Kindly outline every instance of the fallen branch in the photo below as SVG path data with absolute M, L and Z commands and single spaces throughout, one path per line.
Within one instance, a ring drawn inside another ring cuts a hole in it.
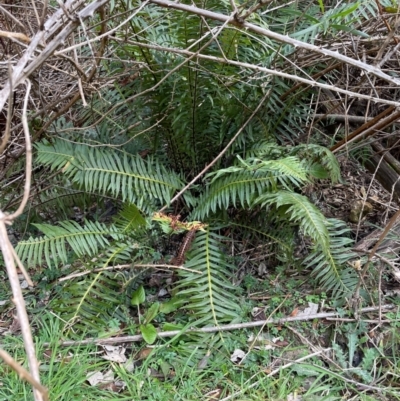
M 288 322 L 330 318 L 339 317 L 339 312 L 325 312 L 316 314 L 302 315 L 293 317 L 289 317 L 277 319 L 270 319 L 252 322 L 206 327 L 199 329 L 188 329 L 160 332 L 157 334 L 158 338 L 172 337 L 184 334 L 193 333 L 214 333 L 224 331 L 230 331 L 257 327 L 270 324 L 281 325 Z M 58 344 L 60 346 L 73 346 L 88 345 L 92 344 L 97 345 L 115 344 L 119 343 L 138 342 L 143 340 L 143 336 L 139 333 L 138 335 L 118 337 L 113 337 L 104 339 L 94 338 L 90 338 L 83 340 L 73 341 L 75 340 L 63 341 Z M 361 313 L 365 313 L 378 311 L 380 307 L 364 307 L 357 312 Z M 382 306 L 382 310 L 391 310 L 395 308 L 395 305 L 389 304 Z M 51 343 L 45 343 L 44 346 L 47 347 L 51 345 Z

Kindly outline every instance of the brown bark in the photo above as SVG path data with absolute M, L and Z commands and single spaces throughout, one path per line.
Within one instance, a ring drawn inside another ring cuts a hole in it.
M 384 157 L 377 154 L 373 154 L 365 163 L 365 167 L 373 174 L 375 174 L 375 178 L 389 193 L 393 193 L 393 197 L 397 202 L 400 198 L 400 177 L 398 173 L 387 163 Z

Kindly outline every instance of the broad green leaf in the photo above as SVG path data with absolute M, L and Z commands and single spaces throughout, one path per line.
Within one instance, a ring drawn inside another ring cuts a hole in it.
M 159 308 L 160 313 L 168 314 L 178 309 L 181 304 L 182 304 L 182 300 L 178 298 L 174 297 L 167 301 L 160 304 L 160 310 Z
M 155 327 L 151 324 L 148 324 L 144 325 L 140 325 L 140 330 L 146 343 L 151 344 L 153 344 L 157 337 L 157 332 Z
M 371 36 L 366 33 L 362 31 L 360 31 L 349 26 L 345 25 L 332 24 L 331 27 L 336 30 L 339 31 L 343 31 L 351 33 L 365 38 L 369 38 Z
M 145 299 L 145 291 L 142 285 L 133 293 L 131 300 L 131 305 L 135 306 L 139 306 L 140 304 L 144 303 Z
M 360 3 L 359 1 L 351 6 L 347 7 L 347 6 L 341 11 L 331 16 L 332 19 L 341 18 L 346 16 L 350 14 L 356 10 L 359 7 Z
M 159 311 L 160 305 L 160 303 L 158 302 L 154 302 L 147 311 L 145 317 L 145 324 L 146 324 L 152 321 L 157 315 Z
M 184 326 L 180 324 L 166 323 L 163 326 L 163 331 L 174 331 L 181 330 L 185 327 Z

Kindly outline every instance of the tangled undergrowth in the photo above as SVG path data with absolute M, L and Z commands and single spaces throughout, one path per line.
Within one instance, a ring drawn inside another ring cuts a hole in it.
M 398 228 L 399 168 L 397 145 L 399 67 L 397 57 L 397 13 L 390 1 L 254 2 L 203 1 L 170 3 L 163 0 L 96 2 L 67 1 L 62 9 L 52 2 L 20 2 L 0 6 L 0 49 L 9 56 L 9 65 L 0 65 L 3 79 L 0 122 L 5 133 L 0 146 L 1 209 L 12 213 L 29 198 L 27 206 L 7 232 L 36 287 L 30 289 L 20 265 L 20 278 L 32 323 L 44 380 L 54 399 L 232 399 L 337 400 L 399 399 L 398 321 Z M 19 341 L 20 315 L 14 317 L 11 291 L 3 279 L 0 289 L 4 342 L 18 360 L 24 360 Z M 29 398 L 28 389 L 3 365 L 4 379 L 0 388 L 0 400 Z M 33 140 L 34 165 L 23 163 L 30 155 L 28 139 Z M 33 184 L 22 199 L 20 188 L 33 177 Z M 9 244 L 0 234 L 0 245 Z M 9 222 L 1 213 L 0 223 Z

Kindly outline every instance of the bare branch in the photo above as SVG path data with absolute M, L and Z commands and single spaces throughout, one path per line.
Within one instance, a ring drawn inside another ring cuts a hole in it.
M 162 332 L 157 333 L 158 338 L 164 338 L 177 336 L 186 333 L 193 333 L 197 332 L 202 333 L 214 333 L 222 331 L 230 331 L 264 326 L 272 324 L 281 325 L 288 322 L 301 321 L 339 317 L 339 312 L 324 312 L 315 314 L 295 316 L 291 317 L 264 320 L 244 323 L 230 324 L 226 325 L 206 327 L 198 329 L 186 329 Z M 104 345 L 105 344 L 112 344 L 132 342 L 138 342 L 143 340 L 143 336 L 140 334 L 137 335 L 120 337 L 114 337 L 106 339 L 90 338 L 84 340 L 76 341 L 73 340 L 63 341 L 58 344 L 61 346 L 76 346 L 92 344 Z M 379 311 L 379 307 L 367 307 L 359 309 L 359 313 L 366 313 Z M 382 305 L 382 311 L 389 311 L 395 308 L 396 306 L 392 304 Z M 45 348 L 50 345 L 50 343 L 44 343 Z
M 17 362 L 4 350 L 0 349 L 0 356 L 4 361 L 7 364 L 16 372 L 18 373 L 19 377 L 27 381 L 36 389 L 41 392 L 44 401 L 48 401 L 48 390 L 33 378 L 31 374 L 22 366 Z
M 20 205 L 16 211 L 12 214 L 7 217 L 10 222 L 20 215 L 23 211 L 29 198 L 30 188 L 31 184 L 32 162 L 32 147 L 27 118 L 27 110 L 28 102 L 31 86 L 31 84 L 29 80 L 26 81 L 27 87 L 23 108 L 22 120 L 26 143 L 25 147 L 26 155 L 26 167 L 25 176 L 26 176 L 24 188 L 24 194 Z
M 12 79 L 14 89 L 27 78 L 51 56 L 55 51 L 67 38 L 75 29 L 79 25 L 81 20 L 93 15 L 93 12 L 110 0 L 97 0 L 87 6 L 78 13 L 78 18 L 65 24 L 64 28 L 58 33 L 56 37 L 47 44 L 38 56 L 33 57 L 34 53 L 38 50 L 39 45 L 44 42 L 47 37 L 49 37 L 61 27 L 62 20 L 59 20 L 62 15 L 62 10 L 58 10 L 44 25 L 45 30 L 38 32 L 32 39 L 30 44 L 17 64 L 14 69 Z M 0 111 L 4 106 L 5 102 L 9 95 L 10 87 L 8 81 L 0 92 Z M 84 2 L 83 0 L 78 1 L 67 1 L 64 5 L 67 7 L 76 6 Z
M 337 52 L 326 49 L 294 39 L 288 36 L 282 35 L 256 25 L 247 22 L 243 22 L 240 27 L 281 42 L 289 44 L 295 47 L 301 48 L 333 58 L 347 64 L 352 65 L 398 86 L 400 85 L 400 80 L 384 73 L 381 69 L 343 55 Z M 184 11 L 201 16 L 222 22 L 238 26 L 238 22 L 233 17 L 192 6 L 166 0 L 148 0 L 152 3 L 170 9 L 174 9 Z
M 313 80 L 286 73 L 257 65 L 225 58 L 202 54 L 200 53 L 196 54 L 188 50 L 179 49 L 159 46 L 157 45 L 147 44 L 129 40 L 125 40 L 117 38 L 112 39 L 146 48 L 162 51 L 191 56 L 195 54 L 197 58 L 218 62 L 224 64 L 234 65 L 239 67 L 251 69 L 260 72 L 264 72 L 269 75 L 277 76 L 302 83 L 314 87 L 325 89 L 344 94 L 349 96 L 372 101 L 397 107 L 400 107 L 400 102 L 378 98 L 344 89 L 331 85 L 326 84 Z M 140 93 L 140 94 L 134 96 L 136 97 L 144 93 Z
M 9 63 L 9 81 L 10 87 L 9 100 L 7 113 L 6 126 L 5 133 L 2 141 L 0 144 L 0 155 L 1 155 L 6 147 L 10 137 L 10 130 L 12 117 L 13 103 L 13 94 L 11 76 L 11 66 Z

